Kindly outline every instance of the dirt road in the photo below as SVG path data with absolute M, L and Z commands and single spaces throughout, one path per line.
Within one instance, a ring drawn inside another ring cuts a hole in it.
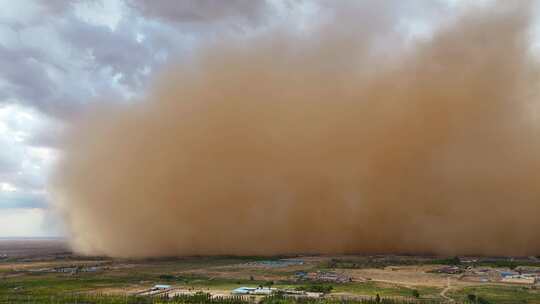
M 440 296 L 446 300 L 450 303 L 452 303 L 456 301 L 445 294 L 451 289 L 451 283 L 450 278 L 447 278 L 447 286 L 441 291 Z

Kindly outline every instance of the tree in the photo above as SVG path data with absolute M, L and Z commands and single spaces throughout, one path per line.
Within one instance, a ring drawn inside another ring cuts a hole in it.
M 414 289 L 413 291 L 412 289 L 412 296 L 416 298 L 419 298 L 420 296 L 420 294 L 418 290 Z
M 317 284 L 313 284 L 313 285 L 298 287 L 297 290 L 301 290 L 309 292 L 317 292 L 326 294 L 331 292 L 333 290 L 333 286 L 331 285 Z
M 162 280 L 165 280 L 170 281 L 175 279 L 175 276 L 173 275 L 167 274 L 163 274 L 158 277 Z
M 461 264 L 461 261 L 459 257 L 457 256 L 455 256 L 449 260 L 449 264 L 452 265 L 457 265 Z
M 477 297 L 477 303 L 482 304 L 489 304 L 491 303 L 487 300 L 481 297 Z

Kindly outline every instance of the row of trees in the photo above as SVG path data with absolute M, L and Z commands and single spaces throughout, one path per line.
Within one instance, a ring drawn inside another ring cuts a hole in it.
M 211 297 L 211 295 L 206 293 L 199 293 L 194 295 L 182 295 L 173 297 L 161 296 L 163 297 L 140 296 L 117 296 L 94 294 L 80 294 L 62 295 L 47 297 L 17 296 L 0 297 L 0 304 L 27 303 L 62 304 L 170 304 L 254 304 L 256 300 L 250 297 Z M 329 298 L 314 299 L 312 298 L 294 298 L 281 295 L 272 295 L 264 298 L 257 303 L 262 304 L 375 304 L 379 303 L 384 304 L 442 304 L 442 302 L 433 300 L 421 300 L 413 298 L 408 299 L 398 298 L 385 298 L 378 296 L 371 298 L 348 300 Z M 469 299 L 473 304 L 488 304 L 479 298 Z

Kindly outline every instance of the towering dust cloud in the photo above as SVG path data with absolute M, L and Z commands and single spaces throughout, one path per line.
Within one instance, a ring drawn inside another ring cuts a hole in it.
M 155 85 L 144 101 L 130 106 L 98 108 L 75 125 L 65 145 L 65 153 L 52 184 L 56 198 L 70 228 L 74 248 L 82 253 L 140 257 L 145 256 L 208 254 L 240 254 L 426 252 L 445 254 L 501 254 L 524 255 L 540 253 L 540 130 L 537 99 L 538 65 L 530 50 L 530 7 L 523 1 L 503 1 L 469 10 L 440 26 L 429 39 L 407 40 L 396 33 L 396 18 L 380 0 L 360 8 L 332 7 L 334 16 L 307 32 L 290 32 L 280 29 L 248 39 L 221 41 L 203 49 L 192 62 L 171 66 Z

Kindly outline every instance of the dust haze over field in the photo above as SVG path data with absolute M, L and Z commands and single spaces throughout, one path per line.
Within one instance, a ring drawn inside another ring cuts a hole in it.
M 406 252 L 415 253 L 527 255 L 540 253 L 540 144 L 537 95 L 538 64 L 530 52 L 530 1 L 503 1 L 470 9 L 440 26 L 429 39 L 407 40 L 395 32 L 394 2 L 371 1 L 354 8 L 344 2 L 327 2 L 335 15 L 305 33 L 289 32 L 281 28 L 246 40 L 224 39 L 201 49 L 193 60 L 169 66 L 142 102 L 127 106 L 101 106 L 75 124 L 64 144 L 65 152 L 52 184 L 57 204 L 64 214 L 74 248 L 82 253 L 118 256 L 148 256 L 210 254 L 266 255 L 292 253 L 337 253 Z

